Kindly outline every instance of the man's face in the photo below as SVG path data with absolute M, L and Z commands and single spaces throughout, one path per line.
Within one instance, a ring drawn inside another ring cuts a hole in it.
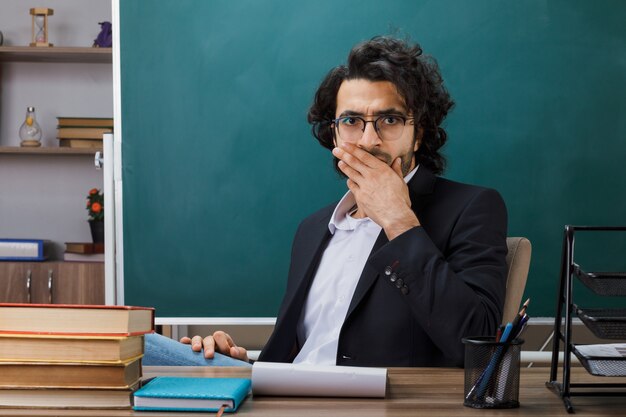
M 414 116 L 409 114 L 403 99 L 399 94 L 394 84 L 387 81 L 378 81 L 374 82 L 363 79 L 344 80 L 338 91 L 335 118 L 347 116 L 358 116 L 367 121 L 373 121 L 381 115 L 398 115 L 408 117 Z M 415 139 L 415 127 L 412 120 L 407 120 L 400 136 L 391 140 L 382 140 L 374 127 L 374 123 L 366 123 L 364 131 L 360 139 L 349 141 L 390 165 L 397 157 L 401 158 L 403 176 L 409 173 L 415 166 L 415 160 L 414 155 L 419 146 L 419 140 Z M 340 145 L 343 140 L 335 127 L 335 144 Z M 387 121 L 382 119 L 380 126 Z

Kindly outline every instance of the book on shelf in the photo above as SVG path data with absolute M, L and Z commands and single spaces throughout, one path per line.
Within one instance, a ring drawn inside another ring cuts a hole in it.
M 59 127 L 57 130 L 57 138 L 62 139 L 97 139 L 102 140 L 103 134 L 112 132 L 112 128 L 94 127 Z
M 113 389 L 83 389 L 61 388 L 42 388 L 38 389 L 28 388 L 0 388 L 0 407 L 17 408 L 34 408 L 38 409 L 47 408 L 72 409 L 130 409 L 132 405 L 132 393 L 138 388 L 139 382 L 129 388 Z
M 208 412 L 217 411 L 224 405 L 226 412 L 235 412 L 250 392 L 251 383 L 249 379 L 239 378 L 210 378 L 188 377 L 163 377 L 154 378 L 134 393 L 134 410 L 193 411 L 204 411 Z
M 113 118 L 82 117 L 57 117 L 57 123 L 58 127 L 94 127 L 113 128 L 114 124 Z
M 129 336 L 150 333 L 154 331 L 154 309 L 146 307 L 93 305 L 43 304 L 0 303 L 0 333 L 43 334 L 86 335 L 113 336 Z
M 102 242 L 95 243 L 89 242 L 65 242 L 66 248 L 65 253 L 87 254 L 100 253 L 104 253 L 104 243 Z
M 0 387 L 11 388 L 23 388 L 27 387 L 36 388 L 129 388 L 138 382 L 142 376 L 141 357 L 139 356 L 120 363 L 68 362 L 0 362 Z
M 49 240 L 39 239 L 24 239 L 0 238 L 0 261 L 43 261 L 47 258 L 51 243 Z
M 120 363 L 143 354 L 144 350 L 144 336 L 77 336 L 24 334 L 0 334 L 0 362 L 83 362 L 106 363 Z
M 103 144 L 102 140 L 90 139 L 59 139 L 59 146 L 62 147 L 69 148 L 92 149 L 103 149 Z
M 73 262 L 104 262 L 104 253 L 100 253 L 82 254 L 77 253 L 65 252 L 64 255 L 64 261 Z

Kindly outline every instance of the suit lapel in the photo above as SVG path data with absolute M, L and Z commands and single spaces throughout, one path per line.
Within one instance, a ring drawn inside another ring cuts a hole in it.
M 412 204 L 411 208 L 419 218 L 419 214 L 430 198 L 429 196 L 433 191 L 436 178 L 432 172 L 421 165 L 415 174 L 408 184 L 410 200 Z M 367 261 L 356 288 L 350 304 L 346 318 L 347 319 L 362 300 L 365 295 L 379 276 L 379 271 L 372 268 Z M 377 239 L 368 258 L 378 251 L 384 245 L 389 242 L 384 231 L 382 229 Z
M 414 176 L 408 184 L 409 194 L 411 201 L 411 207 L 418 217 L 418 220 L 423 208 L 428 204 L 434 189 L 435 182 L 437 177 L 427 168 L 421 165 Z

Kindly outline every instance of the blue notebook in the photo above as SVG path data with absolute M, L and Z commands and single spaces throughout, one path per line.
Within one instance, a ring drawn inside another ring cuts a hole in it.
M 217 411 L 225 404 L 227 412 L 234 412 L 248 395 L 251 385 L 250 379 L 236 378 L 210 378 L 188 377 L 162 377 L 155 378 L 134 393 L 134 410 L 147 411 Z

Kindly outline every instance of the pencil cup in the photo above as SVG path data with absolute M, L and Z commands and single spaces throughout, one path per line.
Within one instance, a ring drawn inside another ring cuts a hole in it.
M 476 408 L 514 408 L 519 407 L 519 392 L 520 358 L 521 347 L 524 341 L 520 339 L 516 339 L 510 342 L 496 342 L 494 337 L 476 337 L 462 339 L 465 346 L 465 361 L 464 406 Z

